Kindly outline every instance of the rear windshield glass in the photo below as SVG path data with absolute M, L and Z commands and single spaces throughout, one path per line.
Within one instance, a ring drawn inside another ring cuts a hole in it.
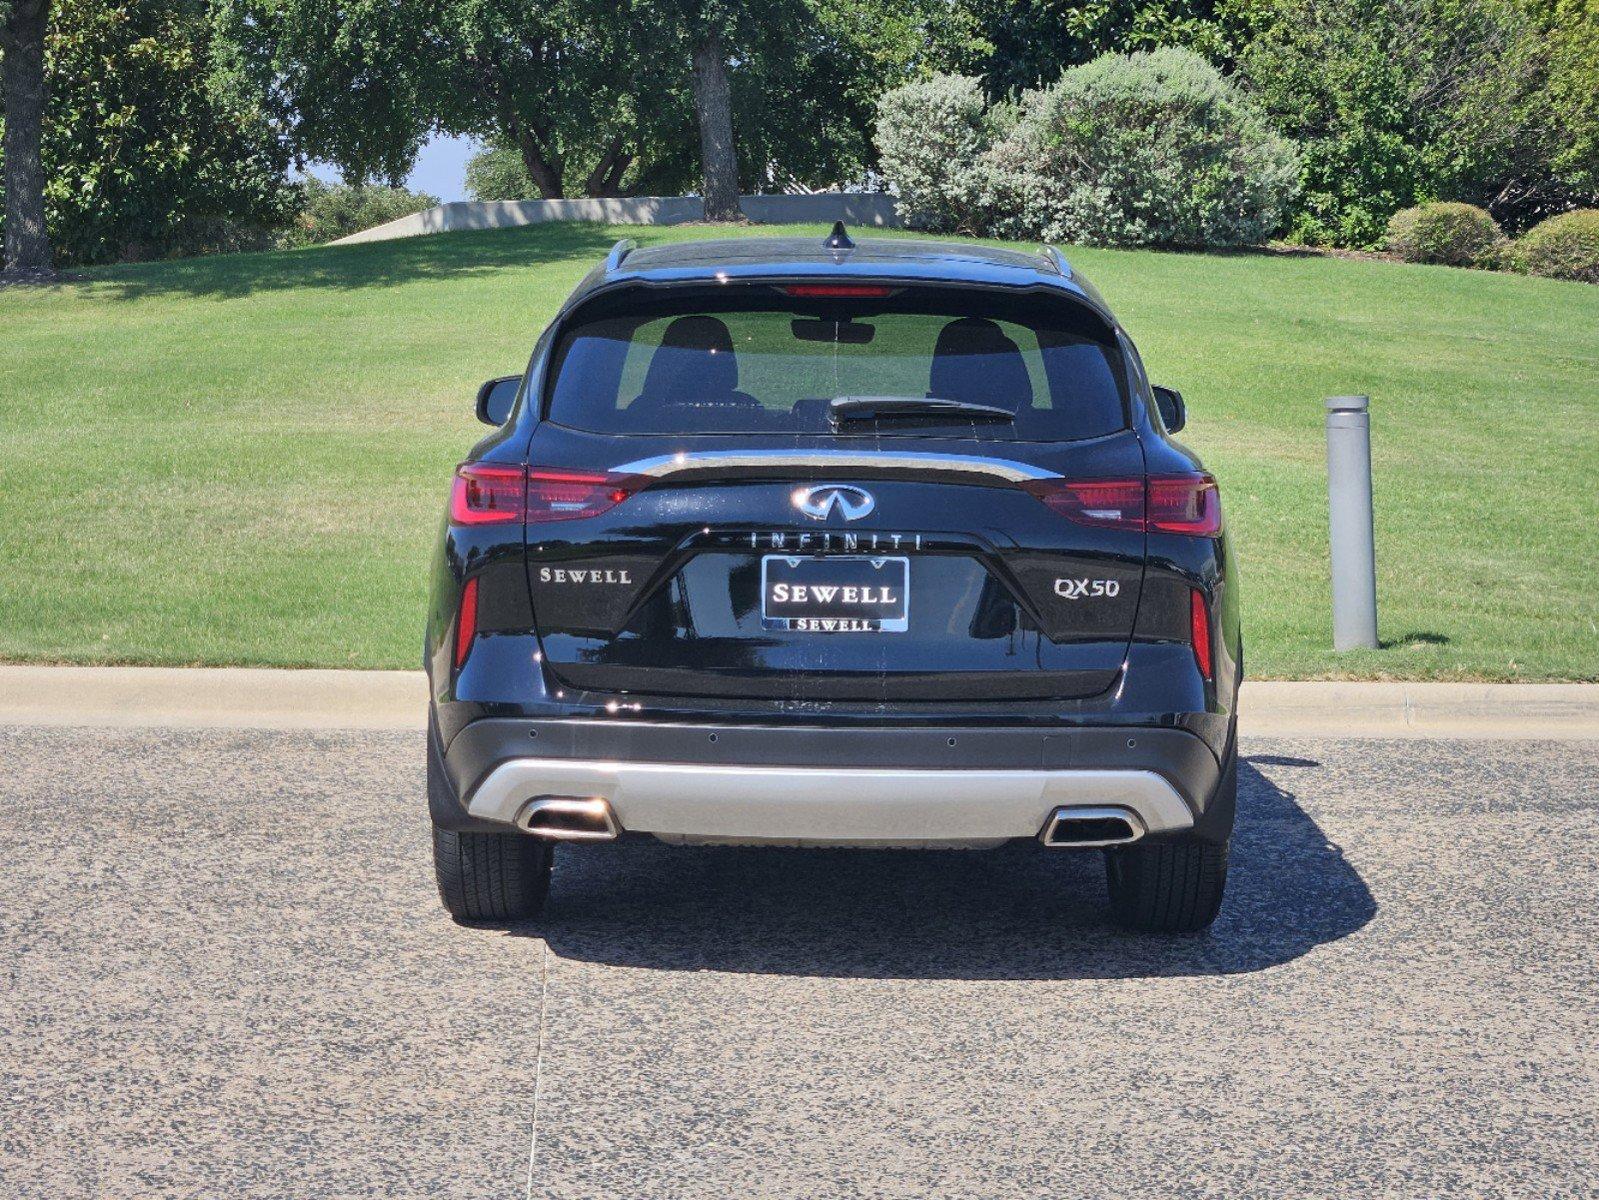
M 711 297 L 677 296 L 615 304 L 566 330 L 554 353 L 547 417 L 558 424 L 587 431 L 620 434 L 802 433 L 841 436 L 935 435 L 1046 441 L 1092 439 L 1126 427 L 1122 360 L 1098 316 L 1073 304 L 1032 297 L 901 288 L 884 297 L 803 297 L 773 286 L 726 289 Z M 978 419 L 918 402 L 931 399 L 1003 409 Z

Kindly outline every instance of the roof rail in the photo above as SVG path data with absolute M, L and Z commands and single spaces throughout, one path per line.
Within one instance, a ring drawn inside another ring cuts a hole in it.
M 1073 271 L 1069 263 L 1058 249 L 1052 245 L 1046 244 L 1043 249 L 1043 257 L 1052 264 L 1058 273 L 1067 279 L 1073 279 Z
M 618 270 L 627 256 L 636 248 L 636 241 L 624 238 L 615 243 L 605 259 L 604 272 L 608 274 Z

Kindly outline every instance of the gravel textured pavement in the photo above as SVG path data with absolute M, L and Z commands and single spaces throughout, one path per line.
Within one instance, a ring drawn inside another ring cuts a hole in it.
M 534 927 L 455 927 L 436 904 L 427 852 L 420 734 L 381 732 L 30 728 L 0 731 L 0 932 L 6 945 L 0 982 L 0 1196 L 21 1197 L 777 1197 L 1594 1197 L 1599 1185 L 1599 742 L 1246 741 L 1233 881 L 1221 918 L 1207 937 L 1158 939 L 1109 929 L 1097 857 L 1017 849 L 947 854 L 672 848 L 645 843 L 562 850 L 547 916 Z

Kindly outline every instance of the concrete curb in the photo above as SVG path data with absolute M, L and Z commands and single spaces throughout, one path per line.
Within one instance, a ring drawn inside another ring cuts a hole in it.
M 16 666 L 0 666 L 0 726 L 339 729 L 420 730 L 425 722 L 426 682 L 421 672 L 205 668 Z M 1513 684 L 1253 682 L 1245 684 L 1240 721 L 1244 736 L 1289 737 L 1599 739 L 1599 684 Z
M 1249 736 L 1589 739 L 1599 738 L 1599 684 L 1506 684 L 1403 682 L 1246 682 L 1240 707 L 1240 732 Z
M 0 725 L 119 727 L 335 729 L 422 729 L 425 724 L 427 692 L 425 676 L 419 671 L 291 670 L 250 668 L 69 667 L 71 666 L 0 666 Z

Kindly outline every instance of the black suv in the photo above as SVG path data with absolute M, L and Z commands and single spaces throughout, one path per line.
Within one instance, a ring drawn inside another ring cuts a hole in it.
M 624 241 L 582 282 L 538 340 L 525 373 L 483 385 L 477 414 L 496 428 L 458 469 L 434 569 L 424 662 L 430 678 L 429 797 L 440 896 L 459 920 L 534 916 L 545 899 L 554 844 L 648 835 L 677 844 L 980 848 L 1031 838 L 1043 849 L 1103 848 L 1114 916 L 1138 929 L 1184 931 L 1208 926 L 1222 901 L 1236 793 L 1235 711 L 1242 666 L 1237 587 L 1215 482 L 1172 436 L 1185 421 L 1180 395 L 1149 384 L 1136 351 L 1101 297 L 1060 255 L 908 240 L 852 242 L 840 226 L 826 239 L 733 239 L 638 249 Z

